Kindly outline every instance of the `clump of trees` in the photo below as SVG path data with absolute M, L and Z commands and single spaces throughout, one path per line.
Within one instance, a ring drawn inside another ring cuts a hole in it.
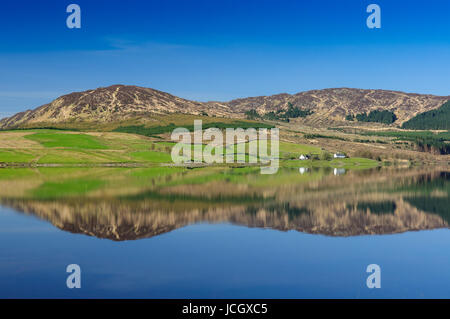
M 376 153 L 372 153 L 371 151 L 367 150 L 357 150 L 354 154 L 355 157 L 359 157 L 371 159 L 375 160 L 380 161 L 382 160 L 380 155 Z
M 356 120 L 362 122 L 375 122 L 387 124 L 391 124 L 395 122 L 397 120 L 397 116 L 392 111 L 382 110 L 374 110 L 367 114 L 366 112 L 362 113 L 356 114 L 356 116 L 352 114 L 347 115 L 346 118 L 347 121 L 352 121 Z
M 304 110 L 293 106 L 292 103 L 288 103 L 288 110 L 283 113 L 285 114 L 280 113 L 280 116 L 282 116 L 286 118 L 292 118 L 305 117 L 314 113 L 310 110 Z
M 252 109 L 245 112 L 246 118 L 252 120 L 259 119 L 288 122 L 290 118 L 299 118 L 299 117 L 303 118 L 314 113 L 310 110 L 305 110 L 293 105 L 292 103 L 288 103 L 288 110 L 277 110 L 276 112 L 272 111 L 267 113 L 261 116 L 256 110 Z
M 326 151 L 325 151 L 321 153 L 319 157 L 322 161 L 323 160 L 329 161 L 333 159 L 333 155 L 330 153 Z
M 352 114 L 348 114 L 345 119 L 348 121 L 354 121 L 355 120 L 355 116 Z
M 445 155 L 450 154 L 450 144 L 446 143 L 447 142 L 442 140 L 436 139 L 416 139 L 414 142 L 418 151 L 434 153 L 435 154 L 441 155 Z
M 253 109 L 250 110 L 245 112 L 245 114 L 247 118 L 248 119 L 253 120 L 260 119 L 261 117 L 257 111 Z

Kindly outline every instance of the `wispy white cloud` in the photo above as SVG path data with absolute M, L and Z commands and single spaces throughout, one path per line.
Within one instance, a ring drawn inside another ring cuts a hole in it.
M 134 50 L 157 49 L 180 49 L 191 48 L 194 46 L 190 45 L 171 43 L 166 43 L 147 41 L 135 41 L 131 39 L 123 37 L 106 37 L 102 40 L 107 43 L 107 45 L 113 49 L 120 50 L 130 50 L 134 51 Z

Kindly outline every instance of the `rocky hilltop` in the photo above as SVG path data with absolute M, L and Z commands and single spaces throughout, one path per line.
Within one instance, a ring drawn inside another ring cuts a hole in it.
M 435 96 L 384 90 L 371 90 L 348 88 L 334 88 L 330 89 L 315 90 L 297 93 L 292 95 L 288 94 L 281 94 L 269 96 L 252 97 L 230 101 L 226 105 L 236 113 L 242 113 L 251 109 L 255 109 L 258 113 L 263 114 L 280 109 L 286 110 L 289 103 L 300 108 L 310 110 L 315 113 L 307 117 L 307 122 L 311 124 L 316 124 L 327 123 L 330 121 L 343 121 L 346 115 L 351 114 L 355 115 L 359 113 L 368 112 L 375 110 L 387 110 L 392 111 L 396 114 L 398 119 L 396 124 L 400 124 L 420 113 L 437 108 L 450 98 L 448 97 Z
M 138 87 L 136 86 L 115 85 L 107 87 L 67 94 L 62 96 L 47 104 L 41 106 L 36 109 L 18 113 L 13 116 L 0 121 L 0 128 L 30 127 L 44 125 L 52 125 L 57 123 L 72 122 L 97 122 L 104 123 L 120 121 L 132 118 L 147 117 L 156 114 L 178 113 L 199 114 L 208 108 L 208 104 L 183 99 L 167 93 L 149 88 Z
M 443 104 L 449 97 L 408 93 L 394 91 L 341 88 L 306 91 L 295 94 L 283 94 L 237 99 L 227 102 L 198 102 L 180 98 L 170 94 L 149 88 L 120 85 L 112 86 L 68 94 L 60 97 L 49 103 L 32 110 L 25 111 L 0 121 L 0 128 L 34 127 L 62 123 L 84 122 L 109 123 L 136 118 L 148 118 L 156 114 L 184 113 L 189 114 L 207 114 L 211 116 L 241 118 L 245 117 L 244 112 L 254 109 L 261 115 L 271 111 L 286 110 L 289 104 L 304 109 L 310 110 L 314 113 L 304 120 L 307 124 L 318 125 L 334 122 L 342 122 L 347 114 L 355 114 L 379 109 L 394 111 L 398 118 L 396 124 L 400 124 L 420 113 L 437 108 Z

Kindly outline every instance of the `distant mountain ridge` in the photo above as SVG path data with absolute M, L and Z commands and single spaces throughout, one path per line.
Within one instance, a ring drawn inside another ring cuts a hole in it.
M 201 114 L 221 117 L 244 118 L 246 111 L 255 110 L 262 115 L 271 111 L 284 110 L 288 108 L 289 103 L 299 108 L 311 110 L 313 114 L 303 119 L 304 123 L 318 126 L 328 124 L 332 122 L 344 122 L 346 115 L 367 112 L 374 110 L 389 110 L 395 112 L 398 119 L 395 124 L 399 125 L 419 114 L 440 107 L 449 97 L 384 90 L 373 90 L 342 88 L 315 90 L 291 94 L 286 93 L 268 96 L 251 97 L 238 99 L 227 102 L 198 102 L 185 99 L 157 90 L 135 86 L 115 85 L 86 91 L 71 93 L 60 97 L 49 103 L 32 110 L 21 112 L 0 121 L 0 128 L 22 128 L 57 124 L 67 122 L 87 122 L 108 123 L 135 118 L 148 118 L 155 114 L 185 113 L 197 115 Z
M 354 115 L 375 110 L 384 110 L 393 111 L 397 117 L 395 124 L 400 124 L 406 121 L 420 113 L 440 107 L 449 97 L 384 90 L 375 90 L 344 88 L 331 88 L 333 89 L 312 90 L 291 95 L 287 94 L 282 94 L 233 100 L 227 103 L 232 109 L 238 112 L 244 112 L 251 109 L 255 109 L 260 113 L 266 113 L 280 108 L 286 110 L 289 103 L 300 108 L 313 111 L 314 113 L 305 119 L 305 123 L 317 126 L 326 125 L 334 121 L 343 122 L 346 116 L 350 114 Z

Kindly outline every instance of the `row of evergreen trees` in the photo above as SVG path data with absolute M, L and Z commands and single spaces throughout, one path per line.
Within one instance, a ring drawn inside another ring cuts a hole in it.
M 375 111 L 371 111 L 368 115 L 366 112 L 355 115 L 357 116 L 352 115 L 348 115 L 346 116 L 346 120 L 350 121 L 354 121 L 356 117 L 357 122 L 358 121 L 363 122 L 375 122 L 387 124 L 391 124 L 395 122 L 397 120 L 397 116 L 392 111 L 382 110 L 373 110 Z
M 251 120 L 260 119 L 278 121 L 290 122 L 289 121 L 290 118 L 294 118 L 305 117 L 309 115 L 313 114 L 313 112 L 309 110 L 304 110 L 296 106 L 293 106 L 292 103 L 288 103 L 288 109 L 285 111 L 280 109 L 275 112 L 273 111 L 267 113 L 261 116 L 257 111 L 253 109 L 245 112 L 246 117 Z
M 437 109 L 429 111 L 419 114 L 413 118 L 402 124 L 402 128 L 407 129 L 427 129 L 446 130 L 450 129 L 450 101 L 448 101 Z

